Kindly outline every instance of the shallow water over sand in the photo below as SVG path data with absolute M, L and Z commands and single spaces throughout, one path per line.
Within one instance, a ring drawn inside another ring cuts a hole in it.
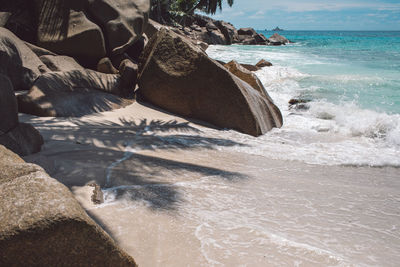
M 136 103 L 128 108 L 79 119 L 51 119 L 23 116 L 21 120 L 30 122 L 42 132 L 46 142 L 43 150 L 35 160 L 48 168 L 51 175 L 68 185 L 87 210 L 125 250 L 133 256 L 140 266 L 354 266 L 396 266 L 400 260 L 400 169 L 387 167 L 381 168 L 311 165 L 298 161 L 274 160 L 267 156 L 261 156 L 237 151 L 255 145 L 247 142 L 247 136 L 236 134 L 237 138 L 227 138 L 231 133 L 207 129 L 166 114 L 152 110 Z M 104 188 L 106 203 L 95 207 L 90 200 L 79 193 L 89 181 L 96 181 Z M 107 168 L 113 164 L 111 173 Z

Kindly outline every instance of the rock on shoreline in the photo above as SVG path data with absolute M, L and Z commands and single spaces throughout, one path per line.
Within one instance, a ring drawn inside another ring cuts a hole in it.
M 69 190 L 63 185 L 47 175 L 43 169 L 36 165 L 26 163 L 15 154 L 0 145 L 0 227 L 0 266 L 136 266 L 135 260 L 117 247 L 113 240 L 88 216 Z
M 19 122 L 18 112 L 39 116 L 60 117 L 77 117 L 120 108 L 132 103 L 137 96 L 168 111 L 220 127 L 232 129 L 255 136 L 262 135 L 273 128 L 282 126 L 282 115 L 256 76 L 245 68 L 255 70 L 269 65 L 265 61 L 256 66 L 231 63 L 227 68 L 208 57 L 205 52 L 209 44 L 250 44 L 269 45 L 272 41 L 250 29 L 236 29 L 232 24 L 197 15 L 193 16 L 191 23 L 183 27 L 166 27 L 149 19 L 150 0 L 100 0 L 96 1 L 60 0 L 12 1 L 3 1 L 0 7 L 0 114 L 2 118 L 0 125 L 0 266 L 136 266 L 135 261 L 116 246 L 113 240 L 84 211 L 67 188 L 52 178 L 42 169 L 36 165 L 26 163 L 18 157 L 40 152 L 44 141 L 39 131 L 29 124 Z M 102 202 L 101 190 L 97 185 L 94 200 L 98 203 Z
M 217 45 L 215 44 L 224 45 L 238 44 L 247 45 L 284 45 L 290 42 L 290 41 L 276 33 L 267 39 L 263 34 L 258 33 L 252 28 L 243 28 L 237 29 L 230 23 L 220 20 L 216 20 L 202 15 L 194 14 L 185 20 L 185 25 L 175 27 L 171 26 L 166 26 L 178 34 L 199 42 L 203 42 L 209 45 Z M 149 21 L 149 25 L 160 24 L 150 19 Z
M 174 113 L 187 117 L 204 121 L 223 128 L 231 128 L 254 136 L 258 136 L 265 133 L 274 127 L 282 127 L 282 116 L 279 110 L 270 99 L 253 88 L 247 83 L 229 72 L 225 68 L 208 57 L 205 53 L 183 38 L 168 29 L 162 29 L 153 36 L 142 55 L 139 67 L 139 94 L 142 99 Z

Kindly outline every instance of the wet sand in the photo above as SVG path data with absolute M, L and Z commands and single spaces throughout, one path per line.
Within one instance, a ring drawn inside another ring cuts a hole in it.
M 40 118 L 21 114 L 20 121 L 32 123 L 44 136 L 45 142 L 42 152 L 25 159 L 43 166 L 52 176 L 68 186 L 90 215 L 142 266 L 366 266 L 370 265 L 396 266 L 400 260 L 400 169 L 311 165 L 295 161 L 281 161 L 235 152 L 228 148 L 247 145 L 237 140 L 224 139 L 222 134 L 136 103 L 123 109 L 74 119 L 58 118 Z M 93 205 L 90 200 L 90 187 L 85 186 L 93 182 L 100 184 L 104 190 L 106 202 L 100 205 Z

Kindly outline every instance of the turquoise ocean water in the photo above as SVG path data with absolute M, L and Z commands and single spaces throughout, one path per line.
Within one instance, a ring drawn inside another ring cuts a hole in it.
M 385 165 L 400 166 L 400 32 L 348 31 L 284 31 L 279 33 L 295 43 L 289 45 L 276 47 L 266 46 L 210 46 L 207 52 L 211 57 L 227 62 L 233 59 L 241 63 L 256 64 L 261 58 L 270 61 L 275 66 L 264 68 L 256 73 L 275 102 L 280 108 L 284 116 L 284 127 L 262 137 L 263 142 L 257 146 L 266 148 L 259 154 L 266 153 L 278 138 L 281 142 L 279 149 L 287 152 L 287 159 L 295 159 L 300 156 L 310 163 L 363 165 L 380 166 Z M 290 108 L 287 102 L 292 98 L 300 98 L 310 100 L 305 109 Z M 259 31 L 269 38 L 273 32 Z

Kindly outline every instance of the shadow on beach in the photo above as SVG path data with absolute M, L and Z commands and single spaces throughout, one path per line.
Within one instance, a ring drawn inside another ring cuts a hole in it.
M 183 200 L 176 183 L 187 180 L 200 179 L 205 176 L 211 176 L 232 181 L 246 178 L 246 176 L 240 173 L 195 163 L 195 158 L 184 161 L 168 158 L 164 153 L 168 154 L 191 150 L 195 151 L 193 155 L 221 147 L 244 146 L 243 144 L 227 139 L 202 136 L 201 131 L 191 126 L 186 122 L 141 119 L 137 120 L 120 119 L 116 122 L 108 121 L 95 122 L 76 119 L 64 119 L 55 118 L 45 121 L 31 121 L 40 131 L 46 141 L 46 147 L 40 154 L 54 161 L 55 170 L 47 172 L 70 188 L 74 186 L 83 186 L 93 181 L 99 184 L 105 192 L 111 192 L 116 200 L 124 198 L 133 201 L 144 201 L 151 210 L 176 210 L 178 203 Z M 35 162 L 44 167 L 40 162 Z

